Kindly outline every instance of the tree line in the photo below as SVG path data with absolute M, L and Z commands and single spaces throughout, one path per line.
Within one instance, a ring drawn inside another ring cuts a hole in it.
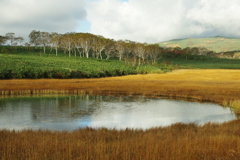
M 189 47 L 182 49 L 180 47 L 170 48 L 165 48 L 161 47 L 157 44 L 153 44 L 141 43 L 128 40 L 117 40 L 109 39 L 99 35 L 95 35 L 90 33 L 68 33 L 62 34 L 54 32 L 49 32 L 39 31 L 33 30 L 29 35 L 29 41 L 23 44 L 24 40 L 22 37 L 16 37 L 14 33 L 8 33 L 4 36 L 0 36 L 0 44 L 8 43 L 11 47 L 14 46 L 23 46 L 28 47 L 33 46 L 36 48 L 40 46 L 43 48 L 43 53 L 46 53 L 46 48 L 50 48 L 50 52 L 55 52 L 56 56 L 58 56 L 60 50 L 61 51 L 70 57 L 73 56 L 85 57 L 87 58 L 91 57 L 103 59 L 103 58 L 108 59 L 112 57 L 117 57 L 120 61 L 124 61 L 133 65 L 138 65 L 145 64 L 147 60 L 154 63 L 163 56 L 183 57 L 183 58 L 187 59 L 191 58 L 191 55 L 196 55 L 213 56 L 215 53 L 204 48 L 189 48 Z

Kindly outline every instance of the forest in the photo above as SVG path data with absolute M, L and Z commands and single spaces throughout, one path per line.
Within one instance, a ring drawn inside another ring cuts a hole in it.
M 40 47 L 42 48 L 42 52 L 46 54 L 46 48 L 51 48 L 49 52 L 54 52 L 57 57 L 59 53 L 59 51 L 62 52 L 70 57 L 73 56 L 85 57 L 87 58 L 91 57 L 103 59 L 103 58 L 108 59 L 112 57 L 117 57 L 120 61 L 124 60 L 135 59 L 135 63 L 139 65 L 144 64 L 146 59 L 150 59 L 153 64 L 156 60 L 162 57 L 162 53 L 169 53 L 178 57 L 181 56 L 187 59 L 192 59 L 191 55 L 201 55 L 213 57 L 216 53 L 205 48 L 195 47 L 191 48 L 187 47 L 183 49 L 179 47 L 160 47 L 157 43 L 153 44 L 141 43 L 128 40 L 116 40 L 105 38 L 105 37 L 88 33 L 69 33 L 61 34 L 54 32 L 52 33 L 33 30 L 29 35 L 29 42 L 24 43 L 24 39 L 21 37 L 16 37 L 14 33 L 8 33 L 4 36 L 0 36 L 0 45 L 4 45 L 3 44 L 11 46 L 11 49 L 2 48 L 0 52 L 5 53 L 15 51 L 16 53 L 16 46 L 24 46 L 25 50 L 32 51 Z
M 160 47 L 159 44 L 151 44 L 135 42 L 128 40 L 116 40 L 105 38 L 105 37 L 88 33 L 70 33 L 60 34 L 56 32 L 52 33 L 33 30 L 29 35 L 29 42 L 24 41 L 22 37 L 15 36 L 15 33 L 7 33 L 3 36 L 0 36 L 0 56 L 1 60 L 0 69 L 0 79 L 45 78 L 93 78 L 119 76 L 133 74 L 162 73 L 181 68 L 214 68 L 235 69 L 239 69 L 239 60 L 222 59 L 216 58 L 216 53 L 205 48 L 195 47 L 187 47 L 183 49 L 179 47 Z

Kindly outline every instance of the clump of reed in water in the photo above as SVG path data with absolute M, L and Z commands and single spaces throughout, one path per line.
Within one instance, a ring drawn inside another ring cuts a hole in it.
M 240 100 L 230 100 L 229 102 L 225 101 L 223 102 L 223 106 L 227 106 L 231 108 L 236 114 L 240 114 Z

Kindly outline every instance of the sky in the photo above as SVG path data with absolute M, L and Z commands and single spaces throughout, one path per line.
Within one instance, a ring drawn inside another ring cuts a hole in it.
M 23 36 L 27 42 L 29 33 L 33 30 L 38 30 L 42 31 L 63 33 L 72 32 L 87 32 L 117 40 L 122 39 L 126 39 L 138 42 L 156 43 L 173 39 L 192 38 L 211 37 L 215 36 L 240 37 L 240 0 L 40 0 L 0 0 L 0 35 L 4 35 L 9 32 L 13 32 L 17 36 Z

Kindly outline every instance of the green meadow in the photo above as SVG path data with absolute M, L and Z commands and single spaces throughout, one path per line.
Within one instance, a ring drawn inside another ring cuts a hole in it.
M 165 58 L 163 57 L 160 61 L 159 59 L 159 63 L 166 63 L 173 67 L 173 68 L 192 69 L 240 69 L 240 59 L 226 59 L 216 58 L 212 58 L 201 56 L 194 56 L 196 57 L 191 60 L 187 60 L 183 58 Z
M 208 38 L 195 38 L 177 39 L 159 43 L 160 46 L 165 47 L 179 47 L 183 48 L 190 47 L 204 47 L 210 50 L 214 51 L 218 53 L 219 52 L 236 51 L 240 50 L 240 39 L 238 38 L 219 37 L 212 37 Z

